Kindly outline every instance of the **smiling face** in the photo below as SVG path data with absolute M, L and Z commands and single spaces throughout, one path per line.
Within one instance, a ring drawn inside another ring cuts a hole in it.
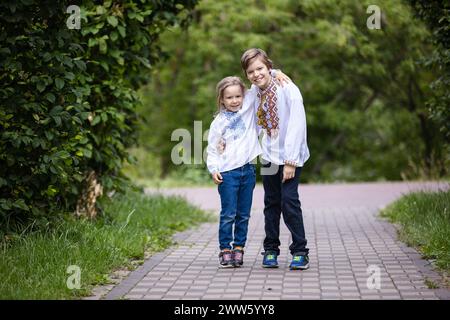
M 243 97 L 244 99 L 242 88 L 238 85 L 230 85 L 223 90 L 223 94 L 222 97 L 221 102 L 223 105 L 227 110 L 232 112 L 236 112 L 241 109 L 241 108 L 243 101 Z
M 247 67 L 246 72 L 247 77 L 251 82 L 253 84 L 257 86 L 261 89 L 266 89 L 270 83 L 271 77 L 269 69 L 260 57 L 256 57 L 255 59 L 251 60 Z

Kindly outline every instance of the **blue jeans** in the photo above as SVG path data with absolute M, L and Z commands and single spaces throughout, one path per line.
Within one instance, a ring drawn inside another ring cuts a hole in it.
M 247 239 L 248 224 L 250 215 L 253 193 L 256 181 L 256 173 L 254 164 L 249 163 L 241 167 L 221 173 L 223 181 L 218 187 L 221 200 L 221 207 L 219 227 L 219 242 L 220 250 L 227 249 L 231 249 L 231 242 L 233 242 L 233 247 L 240 246 L 244 247 Z M 233 225 L 234 227 L 234 237 L 233 234 Z
M 298 253 L 307 255 L 310 250 L 306 247 L 307 243 L 305 236 L 301 205 L 298 192 L 299 179 L 302 167 L 297 167 L 293 178 L 282 183 L 283 170 L 284 166 L 280 165 L 278 169 L 277 173 L 272 175 L 263 175 L 264 197 L 265 209 L 264 207 L 265 225 L 265 232 L 266 236 L 264 240 L 264 251 L 275 251 L 279 256 L 280 252 L 279 248 L 280 244 L 279 236 L 280 232 L 280 224 L 281 212 L 283 215 L 283 219 L 292 236 L 292 243 L 289 247 L 291 254 Z M 269 164 L 263 166 L 270 166 Z

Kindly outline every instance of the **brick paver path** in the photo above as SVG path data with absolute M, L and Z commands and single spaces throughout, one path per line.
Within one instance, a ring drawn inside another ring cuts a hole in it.
M 421 259 L 416 251 L 397 240 L 395 227 L 378 217 L 379 210 L 403 194 L 415 190 L 435 190 L 439 188 L 448 188 L 448 184 L 430 183 L 367 183 L 360 184 L 302 185 L 299 189 L 310 256 L 310 269 L 306 271 L 289 271 L 288 266 L 291 257 L 289 253 L 290 235 L 285 225 L 281 222 L 281 251 L 278 269 L 263 269 L 261 252 L 264 235 L 263 202 L 263 186 L 256 186 L 243 267 L 232 269 L 218 269 L 218 223 L 209 223 L 176 235 L 177 245 L 153 256 L 105 295 L 103 299 L 270 299 L 450 299 L 450 289 L 428 289 L 426 280 L 436 281 L 440 276 L 433 271 L 430 262 Z M 207 210 L 212 210 L 218 215 L 220 207 L 219 196 L 216 189 L 212 188 L 191 188 L 171 190 L 158 190 L 166 194 L 176 194 L 184 196 L 193 203 Z M 367 281 L 377 276 L 369 270 L 380 273 L 379 290 L 376 282 Z

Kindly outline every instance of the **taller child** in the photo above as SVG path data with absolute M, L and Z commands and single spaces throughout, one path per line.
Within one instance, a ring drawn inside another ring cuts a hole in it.
M 249 81 L 258 87 L 258 94 L 259 102 L 256 107 L 257 120 L 262 134 L 262 158 L 269 163 L 264 165 L 268 174 L 263 173 L 265 230 L 263 268 L 278 268 L 277 257 L 280 253 L 279 247 L 281 243 L 279 239 L 281 212 L 285 223 L 292 235 L 292 243 L 289 247 L 292 257 L 289 269 L 309 269 L 309 263 L 307 241 L 305 235 L 301 206 L 298 193 L 299 177 L 303 166 L 310 156 L 307 144 L 307 133 L 305 113 L 302 96 L 298 87 L 292 82 L 282 87 L 276 84 L 272 79 L 270 72 L 273 66 L 272 62 L 264 51 L 260 49 L 253 48 L 245 51 L 241 58 L 241 65 Z

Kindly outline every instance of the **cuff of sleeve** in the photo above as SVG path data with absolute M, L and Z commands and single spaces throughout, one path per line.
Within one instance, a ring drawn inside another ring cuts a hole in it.
M 284 164 L 287 165 L 293 166 L 295 167 L 299 167 L 299 164 L 297 162 L 288 160 L 284 160 Z

